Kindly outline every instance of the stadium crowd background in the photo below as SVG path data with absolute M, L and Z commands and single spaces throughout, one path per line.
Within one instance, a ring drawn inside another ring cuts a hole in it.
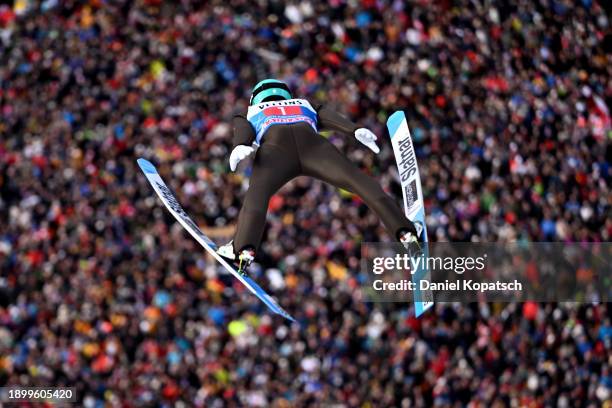
M 379 135 L 382 152 L 378 157 L 349 137 L 328 135 L 336 145 L 401 201 L 384 122 L 396 108 L 405 108 L 417 146 L 426 197 L 429 233 L 433 240 L 609 241 L 612 233 L 610 170 L 611 37 L 608 3 L 597 1 L 299 1 L 89 1 L 18 1 L 0 4 L 0 384 L 76 386 L 83 406 L 292 406 L 339 403 L 349 406 L 612 406 L 610 304 L 492 304 L 440 305 L 417 321 L 408 304 L 366 304 L 356 298 L 359 242 L 387 240 L 384 229 L 358 198 L 306 178 L 289 183 L 271 202 L 267 235 L 253 274 L 301 323 L 292 325 L 267 313 L 258 301 L 226 275 L 166 213 L 134 162 L 140 155 L 152 160 L 192 217 L 220 243 L 229 238 L 248 182 L 248 169 L 229 173 L 230 117 L 246 109 L 251 85 L 270 75 L 287 81 L 296 95 L 331 104 Z

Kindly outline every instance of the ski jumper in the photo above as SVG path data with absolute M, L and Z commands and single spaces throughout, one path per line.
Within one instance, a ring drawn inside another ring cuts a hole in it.
M 232 119 L 233 146 L 259 144 L 253 162 L 249 188 L 239 215 L 234 241 L 234 251 L 238 252 L 245 248 L 258 249 L 264 230 L 269 200 L 285 183 L 300 175 L 315 177 L 336 187 L 344 189 L 356 194 L 380 217 L 390 234 L 398 240 L 399 233 L 409 231 L 416 235 L 415 227 L 404 215 L 403 211 L 382 189 L 376 180 L 364 173 L 347 158 L 329 141 L 318 133 L 318 129 L 327 129 L 353 135 L 358 126 L 343 116 L 327 108 L 314 109 L 307 100 L 300 99 L 291 99 L 279 101 L 265 102 L 249 107 L 246 117 L 238 115 Z

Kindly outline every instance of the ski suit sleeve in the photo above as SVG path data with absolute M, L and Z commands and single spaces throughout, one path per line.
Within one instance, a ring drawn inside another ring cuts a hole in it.
M 318 106 L 316 109 L 318 117 L 318 124 L 320 129 L 325 130 L 332 130 L 351 135 L 360 127 L 347 118 L 339 113 L 325 106 Z
M 232 118 L 233 144 L 232 149 L 239 145 L 245 145 L 249 146 L 255 141 L 256 135 L 252 125 L 244 116 L 240 115 L 236 115 Z

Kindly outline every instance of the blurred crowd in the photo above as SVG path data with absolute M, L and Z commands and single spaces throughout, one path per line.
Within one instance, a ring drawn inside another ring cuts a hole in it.
M 611 241 L 611 159 L 612 39 L 609 2 L 595 0 L 431 1 L 340 0 L 322 1 L 225 0 L 221 1 L 17 0 L 0 4 L 0 384 L 76 386 L 81 406 L 344 406 L 367 407 L 390 406 L 612 406 L 610 304 L 440 304 L 417 320 L 409 304 L 366 304 L 357 296 L 360 242 L 389 240 L 377 217 L 356 196 L 304 177 L 287 184 L 270 202 L 267 233 L 252 274 L 300 323 L 292 324 L 269 315 L 260 302 L 221 270 L 167 213 L 135 164 L 136 157 L 152 160 L 185 209 L 218 243 L 229 239 L 248 183 L 248 165 L 231 174 L 228 165 L 232 115 L 246 111 L 251 86 L 269 75 L 285 80 L 296 95 L 331 105 L 379 135 L 382 152 L 376 156 L 345 135 L 325 135 L 401 202 L 393 155 L 384 124 L 395 109 L 406 110 L 421 168 L 430 236 L 435 241 Z

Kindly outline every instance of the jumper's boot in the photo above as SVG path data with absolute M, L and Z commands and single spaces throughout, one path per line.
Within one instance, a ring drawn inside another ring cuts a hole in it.
M 401 234 L 400 235 L 399 239 L 402 244 L 418 243 L 418 239 L 417 239 L 416 235 L 409 231 L 408 231 Z
M 399 240 L 407 251 L 411 257 L 418 257 L 422 255 L 423 251 L 420 243 L 415 233 L 411 231 L 403 231 L 398 234 Z
M 217 253 L 223 258 L 234 265 L 237 269 L 240 274 L 246 276 L 246 272 L 249 265 L 253 262 L 255 255 L 255 251 L 250 248 L 246 248 L 242 250 L 237 254 L 234 253 L 233 240 L 222 246 L 217 249 Z

